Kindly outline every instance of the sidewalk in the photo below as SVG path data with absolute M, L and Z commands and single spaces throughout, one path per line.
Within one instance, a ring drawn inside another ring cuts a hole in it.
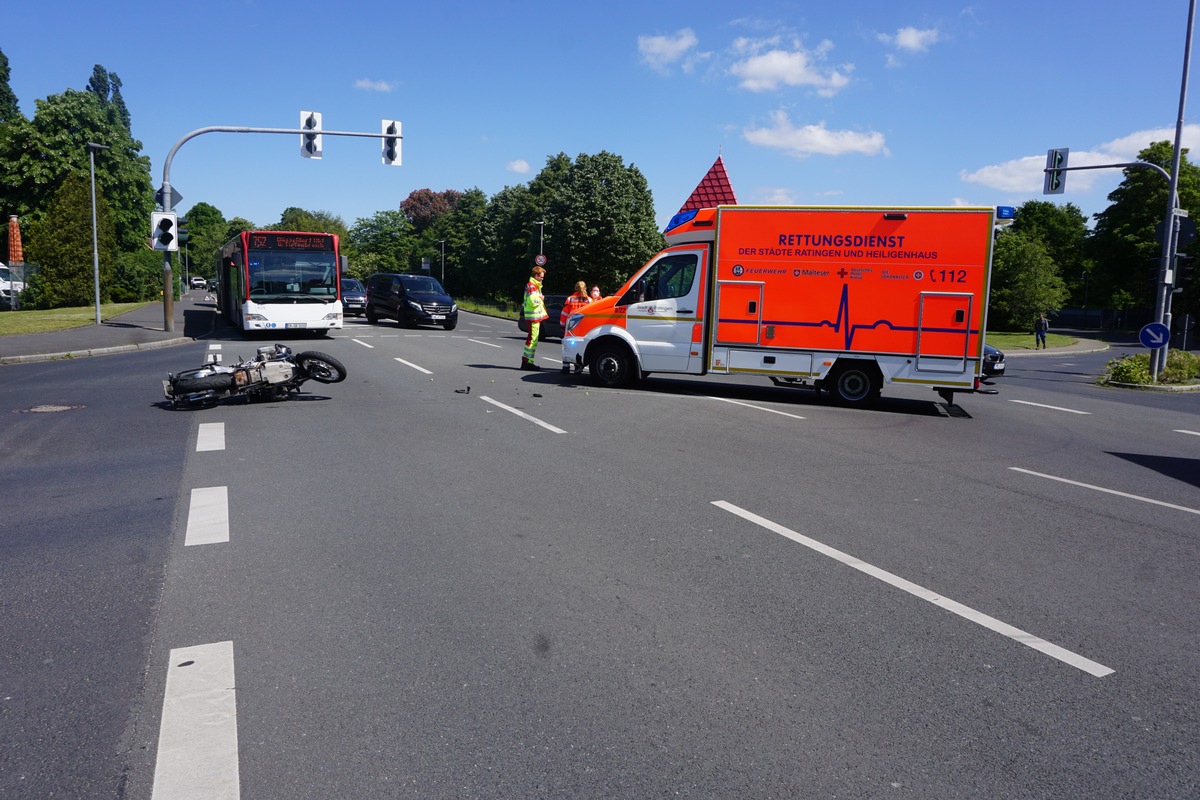
M 174 331 L 165 331 L 163 303 L 152 303 L 137 309 L 102 321 L 100 325 L 92 324 L 46 332 L 0 336 L 0 365 L 103 355 L 131 350 L 167 347 L 191 342 L 212 333 L 217 318 L 214 299 L 202 291 L 191 291 L 173 304 Z

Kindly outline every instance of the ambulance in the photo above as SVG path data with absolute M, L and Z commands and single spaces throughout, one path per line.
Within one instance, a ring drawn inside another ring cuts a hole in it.
M 765 376 L 780 386 L 808 387 L 827 392 L 845 406 L 871 405 L 887 384 L 928 387 L 952 404 L 956 392 L 996 393 L 980 387 L 996 209 L 985 207 L 762 207 L 739 205 L 684 211 L 672 219 L 665 232 L 668 246 L 628 279 L 615 295 L 593 302 L 569 318 L 563 337 L 562 371 L 580 373 L 586 368 L 597 385 L 620 388 L 650 374 Z

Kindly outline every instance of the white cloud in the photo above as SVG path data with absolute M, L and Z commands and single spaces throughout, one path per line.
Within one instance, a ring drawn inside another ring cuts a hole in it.
M 766 205 L 795 205 L 798 201 L 798 194 L 792 189 L 780 187 L 759 187 L 752 195 L 751 203 Z
M 973 171 L 960 171 L 960 180 L 1011 193 L 1039 193 L 1043 185 L 1046 158 L 1044 154 L 1027 156 L 983 167 Z M 1136 162 L 1138 153 L 1156 141 L 1174 142 L 1175 130 L 1171 128 L 1139 131 L 1099 145 L 1090 150 L 1071 150 L 1068 159 L 1068 166 L 1098 166 L 1108 164 Z M 1067 192 L 1077 191 L 1084 192 L 1091 190 L 1099 183 L 1110 184 L 1119 170 L 1115 168 L 1110 170 L 1104 169 L 1072 171 L 1068 173 Z M 1185 125 L 1182 143 L 1184 147 L 1194 150 L 1200 145 L 1200 124 Z
M 684 59 L 686 55 L 698 45 L 699 41 L 693 30 L 689 28 L 685 28 L 672 35 L 639 36 L 637 42 L 642 61 L 657 71 L 666 72 L 670 66 Z M 689 63 L 685 62 L 685 70 L 689 68 Z
M 530 172 L 530 166 L 528 162 L 523 159 L 517 159 L 506 164 L 506 169 L 509 171 L 520 174 L 525 174 Z
M 394 84 L 384 81 L 375 81 L 368 79 L 358 79 L 354 84 L 355 88 L 367 91 L 385 92 L 391 92 L 395 88 Z
M 735 41 L 734 46 L 735 51 L 750 54 L 747 58 L 734 64 L 730 69 L 731 73 L 739 79 L 739 85 L 743 88 L 755 92 L 774 90 L 782 86 L 813 86 L 821 96 L 832 97 L 849 83 L 848 74 L 854 70 L 853 65 L 844 65 L 839 68 L 824 68 L 817 63 L 824 60 L 834 46 L 826 39 L 814 50 L 806 50 L 797 43 L 792 50 L 776 48 L 777 39 L 751 40 L 742 38 Z M 764 46 L 773 48 L 764 51 Z
M 892 35 L 882 33 L 877 35 L 878 40 L 893 47 L 897 52 L 910 53 L 920 53 L 927 52 L 931 46 L 940 40 L 940 33 L 937 28 L 923 29 L 908 26 L 899 29 Z M 887 67 L 898 67 L 901 63 L 896 53 L 888 53 L 887 58 Z
M 770 128 L 748 128 L 743 131 L 743 137 L 750 143 L 779 150 L 796 157 L 806 157 L 812 155 L 840 155 L 852 153 L 867 155 L 888 154 L 884 135 L 878 132 L 834 131 L 826 129 L 824 121 L 816 125 L 794 126 L 785 111 L 772 112 Z

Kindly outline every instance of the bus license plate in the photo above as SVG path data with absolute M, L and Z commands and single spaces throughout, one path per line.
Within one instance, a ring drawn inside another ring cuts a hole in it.
M 436 320 L 441 320 L 445 319 L 445 315 L 435 314 L 431 314 L 431 319 Z
M 284 328 L 306 328 L 307 323 L 286 323 Z

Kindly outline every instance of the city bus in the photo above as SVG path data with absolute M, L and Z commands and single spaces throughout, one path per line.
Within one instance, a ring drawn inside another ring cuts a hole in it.
M 268 231 L 247 231 L 239 234 L 223 246 L 217 254 L 215 276 L 218 283 L 217 291 L 218 311 L 232 324 L 244 332 L 269 331 L 312 331 L 323 334 L 343 327 L 343 310 L 340 293 L 340 275 L 344 266 L 340 256 L 338 235 L 323 233 Z

